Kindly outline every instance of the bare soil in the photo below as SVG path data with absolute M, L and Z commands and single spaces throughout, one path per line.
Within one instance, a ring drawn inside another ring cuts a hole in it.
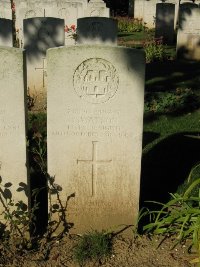
M 131 240 L 120 236 L 115 237 L 113 241 L 113 249 L 111 255 L 106 258 L 94 261 L 89 261 L 80 266 L 74 259 L 73 252 L 74 248 L 81 237 L 68 235 L 60 240 L 55 240 L 48 243 L 41 244 L 41 247 L 40 251 L 22 253 L 18 252 L 17 253 L 0 245 L 0 266 L 19 267 L 62 267 L 60 266 L 75 267 L 83 266 L 90 267 L 96 266 L 109 267 L 182 267 L 194 267 L 195 265 L 190 263 L 191 260 L 195 258 L 196 254 L 188 254 L 186 244 L 179 244 L 173 249 L 171 249 L 175 240 L 168 238 L 159 246 L 161 239 L 157 237 L 149 238 L 145 236 L 139 237 Z

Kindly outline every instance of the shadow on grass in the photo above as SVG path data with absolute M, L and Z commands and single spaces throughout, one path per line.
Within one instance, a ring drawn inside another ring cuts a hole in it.
M 183 61 L 173 60 L 175 61 L 155 62 L 146 64 L 146 91 L 167 91 L 174 90 L 178 87 L 190 88 L 195 89 L 199 89 L 200 77 L 200 62 L 188 61 L 190 62 Z
M 165 139 L 153 147 L 148 153 L 144 154 L 142 159 L 141 188 L 141 195 L 140 204 L 141 208 L 145 206 L 151 209 L 156 207 L 150 203 L 146 203 L 145 201 L 155 201 L 162 202 L 166 203 L 169 199 L 169 193 L 175 193 L 179 185 L 183 183 L 188 176 L 192 168 L 200 159 L 200 143 L 199 139 L 194 139 L 186 136 L 186 133 L 178 133 L 180 134 L 175 134 Z M 154 138 L 152 135 L 150 138 Z

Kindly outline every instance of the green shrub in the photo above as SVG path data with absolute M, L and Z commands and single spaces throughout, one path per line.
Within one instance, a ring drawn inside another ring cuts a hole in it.
M 105 233 L 106 232 L 99 232 L 96 231 L 83 235 L 74 250 L 74 255 L 75 261 L 76 261 L 80 264 L 82 264 L 90 260 L 98 260 L 102 259 L 102 258 L 110 255 L 112 250 L 111 237 L 110 235 Z
M 166 59 L 167 57 L 167 55 L 165 47 L 163 44 L 163 42 L 162 38 L 155 38 L 148 40 L 143 43 L 143 47 L 146 55 L 146 62 L 148 63 L 158 61 L 162 61 Z
M 121 32 L 129 32 L 127 33 L 134 32 L 140 32 L 145 30 L 145 27 L 143 26 L 142 19 L 135 19 L 124 17 L 118 17 L 116 18 L 118 22 L 118 31 Z
M 175 92 L 154 92 L 146 93 L 145 98 L 145 107 L 144 105 L 145 112 L 152 112 L 156 114 L 169 114 L 175 112 L 183 112 L 187 111 L 188 112 L 193 110 L 199 107 L 200 105 L 200 100 L 198 96 L 190 89 L 187 89 L 177 88 Z
M 189 249 L 191 249 L 193 246 L 198 254 L 198 258 L 192 262 L 200 262 L 200 176 L 191 182 L 190 180 L 191 174 L 189 175 L 187 186 L 184 191 L 180 195 L 179 193 L 171 194 L 171 200 L 165 204 L 153 202 L 161 206 L 161 208 L 157 211 L 144 212 L 144 215 L 150 215 L 151 223 L 144 226 L 143 230 L 148 233 L 155 234 L 160 234 L 164 236 L 164 238 L 170 236 L 175 236 L 176 240 L 174 246 L 179 243 L 185 241 L 190 241 Z M 199 166 L 200 168 L 199 164 L 192 169 L 191 173 Z M 195 193 L 198 192 L 198 194 Z

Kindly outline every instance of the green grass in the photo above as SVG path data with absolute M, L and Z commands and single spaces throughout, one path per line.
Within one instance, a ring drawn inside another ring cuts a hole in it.
M 119 32 L 118 34 L 118 38 L 122 39 L 122 37 L 124 42 L 131 41 L 139 41 L 143 42 L 141 41 L 151 38 L 153 38 L 154 34 L 154 32 L 150 32 L 140 31 L 142 32 L 137 32 L 129 33 Z
M 145 132 L 152 133 L 158 133 L 159 137 L 154 140 L 151 142 L 144 140 L 145 145 L 143 149 L 143 153 L 147 153 L 150 150 L 161 141 L 166 138 L 167 138 L 171 135 L 175 135 L 174 134 L 187 132 L 188 133 L 192 133 L 197 132 L 195 133 L 200 134 L 200 110 L 197 110 L 197 111 L 190 113 L 182 115 L 176 117 L 167 115 L 169 116 L 164 115 L 158 116 L 154 115 L 152 119 L 147 116 L 144 120 L 144 134 Z
M 88 261 L 93 260 L 97 261 L 111 255 L 112 249 L 112 244 L 110 235 L 106 234 L 102 232 L 93 231 L 82 236 L 74 249 L 74 260 L 80 264 L 84 264 Z

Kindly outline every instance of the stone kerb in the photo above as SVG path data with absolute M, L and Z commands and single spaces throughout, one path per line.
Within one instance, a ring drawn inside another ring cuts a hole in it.
M 189 3 L 184 3 L 186 4 L 181 5 L 180 11 L 179 22 L 179 26 L 177 38 L 177 57 L 179 58 L 183 58 L 191 60 L 200 60 L 200 10 L 197 5 Z
M 85 11 L 85 17 L 110 17 L 110 9 L 106 7 L 106 5 L 103 0 L 90 0 L 88 4 L 87 9 Z
M 167 3 L 158 3 L 156 6 L 156 21 L 155 36 L 156 38 L 163 37 L 163 42 L 167 44 L 172 44 L 174 40 L 174 29 L 175 9 L 175 4 Z
M 26 204 L 28 204 L 27 197 L 23 189 L 23 187 L 28 194 L 28 187 L 29 183 L 27 177 L 27 162 L 26 139 L 26 121 L 25 117 L 26 111 L 26 104 L 25 93 L 26 87 L 24 57 L 24 52 L 20 49 L 5 47 L 0 46 L 0 51 L 0 147 L 1 145 L 0 154 L 0 175 L 2 178 L 2 183 L 4 184 L 8 182 L 12 183 L 11 191 L 13 200 L 18 201 L 22 200 Z M 2 217 L 2 204 L 0 201 L 0 213 Z M 15 192 L 21 186 L 21 192 Z
M 98 44 L 113 45 L 117 45 L 117 21 L 114 19 L 103 17 L 89 17 L 85 18 L 81 18 L 77 20 L 77 44 Z
M 6 46 L 11 47 L 13 46 L 13 42 L 12 27 L 12 20 L 8 19 L 0 18 L 0 46 Z
M 75 224 L 71 232 L 81 233 L 93 229 L 101 230 L 121 225 L 132 225 L 136 219 L 138 214 L 142 141 L 144 93 L 144 72 L 145 60 L 143 51 L 113 46 L 91 45 L 77 45 L 53 49 L 49 49 L 47 53 L 48 91 L 47 99 L 48 167 L 48 172 L 51 176 L 55 176 L 55 183 L 61 186 L 60 196 L 62 201 L 66 204 L 67 197 L 74 194 L 68 201 L 67 212 L 68 221 Z
M 36 102 L 34 108 L 37 110 L 46 110 L 46 75 L 47 77 L 46 68 L 46 53 L 47 49 L 64 45 L 64 20 L 56 18 L 32 18 L 24 20 L 24 40 L 25 42 L 24 47 L 26 50 L 27 72 L 27 85 L 29 94 L 33 97 Z

